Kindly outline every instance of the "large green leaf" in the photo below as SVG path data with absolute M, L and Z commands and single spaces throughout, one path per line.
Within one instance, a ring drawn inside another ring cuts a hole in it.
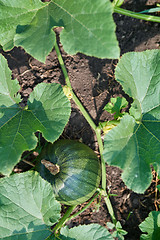
M 111 2 L 108 0 L 101 0 L 97 1 L 93 0 L 52 0 L 47 3 L 43 3 L 39 0 L 32 1 L 28 0 L 19 1 L 15 0 L 0 0 L 0 18 L 1 22 L 0 27 L 0 44 L 3 46 L 4 50 L 9 50 L 15 46 L 23 46 L 25 50 L 40 61 L 44 62 L 46 57 L 54 46 L 55 38 L 55 33 L 53 32 L 53 28 L 59 26 L 64 28 L 61 34 L 61 41 L 65 51 L 71 54 L 76 54 L 77 52 L 81 52 L 85 54 L 102 58 L 119 58 L 119 48 L 115 33 L 115 24 L 112 17 L 112 13 L 113 11 Z
M 110 131 L 104 138 L 104 159 L 108 164 L 120 167 L 123 171 L 122 178 L 128 187 L 139 193 L 143 193 L 151 183 L 152 176 L 150 166 L 151 164 L 155 163 L 160 166 L 160 50 L 152 50 L 140 53 L 129 53 L 124 55 L 118 64 L 116 70 L 116 79 L 122 84 L 124 91 L 132 97 L 133 97 L 134 101 L 130 110 L 130 115 L 123 117 L 119 125 Z
M 18 25 L 27 26 L 27 24 L 31 23 L 32 19 L 36 16 L 38 10 L 46 6 L 46 5 L 39 0 L 30 1 L 28 0 L 22 0 L 24 1 L 18 0 L 0 0 L 0 40 L 1 38 L 0 43 L 4 48 L 4 50 L 8 50 L 14 47 L 14 38 L 16 33 L 16 29 Z
M 37 143 L 37 139 L 34 133 L 39 130 L 43 135 L 46 140 L 52 142 L 58 139 L 62 132 L 69 119 L 71 109 L 69 100 L 67 98 L 64 94 L 61 86 L 55 83 L 49 84 L 42 83 L 36 86 L 34 90 L 31 94 L 28 101 L 28 107 L 22 109 L 17 103 L 20 101 L 19 96 L 15 95 L 19 87 L 18 86 L 17 80 L 11 80 L 11 72 L 7 66 L 7 62 L 4 57 L 0 56 L 0 73 L 2 73 L 2 78 L 0 77 L 0 146 L 0 172 L 4 174 L 9 174 L 12 170 L 15 165 L 20 159 L 22 153 L 26 150 L 30 150 L 35 148 Z
M 87 225 L 83 225 L 69 229 L 66 227 L 62 228 L 61 230 L 61 234 L 60 236 L 56 238 L 53 237 L 53 240 L 59 240 L 57 239 L 66 240 L 80 240 L 84 239 L 91 240 L 113 240 L 113 238 L 106 228 L 103 227 L 97 224 L 91 224 Z
M 20 88 L 19 84 L 17 80 L 11 81 L 11 72 L 8 68 L 8 66 L 2 55 L 0 55 L 0 106 L 4 104 L 4 102 L 6 106 L 14 105 L 15 107 L 17 106 L 16 103 L 18 104 L 21 101 L 20 96 L 20 95 L 16 93 L 18 92 Z M 0 116 L 1 118 L 2 114 L 0 111 Z
M 142 234 L 140 238 L 140 240 L 156 240 L 160 239 L 160 212 L 152 211 L 154 212 L 150 212 L 148 217 L 146 218 L 144 222 L 142 222 L 139 226 L 141 230 L 141 231 L 145 233 L 145 232 L 148 234 Z
M 6 177 L 0 180 L 0 239 L 7 240 L 30 240 L 32 239 L 43 240 L 51 234 L 49 226 L 50 226 L 57 222 L 60 216 L 60 205 L 55 199 L 51 185 L 45 181 L 35 172 L 25 172 L 27 173 L 16 174 L 9 177 Z
M 159 95 L 160 89 L 160 50 L 149 50 L 142 52 L 134 52 L 128 53 L 123 55 L 116 68 L 116 72 L 115 73 L 117 81 L 122 85 L 124 91 L 135 100 L 139 102 L 142 114 L 147 113 L 153 109 L 160 107 L 160 93 Z

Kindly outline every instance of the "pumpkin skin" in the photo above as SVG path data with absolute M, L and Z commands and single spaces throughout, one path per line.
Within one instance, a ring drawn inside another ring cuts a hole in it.
M 94 194 L 96 190 L 99 185 L 101 177 L 101 172 L 100 163 L 98 158 L 96 154 L 89 147 L 84 144 L 71 140 L 59 140 L 53 144 L 49 144 L 44 148 L 39 156 L 38 162 L 36 166 L 36 170 L 38 170 L 41 176 L 46 180 L 52 184 L 55 195 L 57 200 L 64 204 L 69 205 L 77 205 L 82 203 L 86 201 Z M 51 173 L 41 162 L 42 158 L 54 164 L 58 165 L 59 171 L 56 175 L 51 174 Z

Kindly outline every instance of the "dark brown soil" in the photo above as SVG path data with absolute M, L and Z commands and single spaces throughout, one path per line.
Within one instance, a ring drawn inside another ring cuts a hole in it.
M 60 44 L 64 61 L 74 90 L 77 95 L 91 116 L 94 120 L 96 124 L 100 121 L 112 119 L 112 116 L 103 111 L 104 106 L 109 101 L 111 97 L 119 96 L 123 96 L 130 100 L 122 90 L 120 85 L 114 80 L 114 70 L 117 60 L 98 59 L 93 57 L 89 57 L 79 53 L 75 56 L 68 56 L 63 50 Z M 107 190 L 116 195 L 111 197 L 112 202 L 116 217 L 121 223 L 123 227 L 128 233 L 125 237 L 126 240 L 136 240 L 140 239 L 140 232 L 138 225 L 147 217 L 149 212 L 156 209 L 155 177 L 149 189 L 142 196 L 131 191 L 126 187 L 121 179 L 121 171 L 115 167 L 106 166 L 107 174 Z M 37 84 L 43 82 L 51 83 L 52 82 L 58 82 L 64 85 L 64 79 L 54 49 L 48 57 L 45 64 L 40 63 L 27 54 L 20 48 L 15 48 L 11 51 L 3 54 L 7 59 L 14 78 L 19 80 L 21 87 L 21 93 L 24 105 L 29 95 Z M 121 50 L 121 54 L 131 51 L 140 51 L 159 48 L 160 40 L 160 25 L 156 23 L 147 22 L 125 16 L 114 14 L 114 18 L 117 26 L 117 36 Z M 97 152 L 98 150 L 98 145 L 94 134 L 90 127 L 73 102 L 72 103 L 72 113 L 68 124 L 64 131 L 62 138 L 77 139 L 85 143 Z M 105 227 L 110 218 L 103 200 L 98 212 L 96 210 L 96 204 L 94 203 L 84 212 L 73 220 L 67 224 L 71 227 L 79 224 L 98 223 Z M 123 7 L 137 12 L 148 8 L 148 6 L 153 5 L 159 1 L 149 0 L 130 0 L 126 0 Z M 25 171 L 30 167 L 26 164 L 22 163 L 17 166 Z M 76 210 L 80 210 L 85 205 L 78 206 Z M 33 155 L 27 159 L 32 161 Z

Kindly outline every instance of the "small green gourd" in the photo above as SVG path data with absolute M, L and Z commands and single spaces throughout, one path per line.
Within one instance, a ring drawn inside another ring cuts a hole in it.
M 52 144 L 48 144 L 42 151 L 39 157 L 36 167 L 42 177 L 51 183 L 57 200 L 64 204 L 69 205 L 77 205 L 82 203 L 88 200 L 94 194 L 96 190 L 99 185 L 101 177 L 101 171 L 99 159 L 92 149 L 82 143 L 71 140 L 60 140 Z

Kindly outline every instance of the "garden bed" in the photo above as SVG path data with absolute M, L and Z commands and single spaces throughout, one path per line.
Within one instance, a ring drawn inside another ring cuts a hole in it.
M 68 55 L 64 52 L 61 43 L 60 45 L 62 54 L 71 82 L 73 88 L 76 94 L 96 124 L 100 121 L 106 121 L 114 118 L 108 113 L 103 111 L 104 106 L 108 103 L 111 97 L 122 96 L 126 98 L 131 103 L 132 99 L 124 93 L 120 85 L 115 81 L 114 70 L 118 60 L 99 59 L 94 57 L 89 57 L 82 54 L 78 54 L 74 56 Z M 158 210 L 158 206 L 159 194 L 157 197 L 156 187 L 158 180 L 155 171 L 153 171 L 153 180 L 151 185 L 147 191 L 143 194 L 136 194 L 127 188 L 121 179 L 121 172 L 117 167 L 106 166 L 107 174 L 107 191 L 116 196 L 111 196 L 111 200 L 117 220 L 121 222 L 122 226 L 128 233 L 125 237 L 126 240 L 138 240 L 141 233 L 138 226 L 148 215 L 150 211 Z M 28 98 L 34 87 L 41 82 L 50 83 L 58 83 L 65 84 L 63 75 L 54 49 L 48 56 L 45 64 L 38 61 L 26 53 L 23 49 L 19 47 L 9 52 L 0 52 L 7 58 L 8 63 L 13 75 L 13 79 L 17 78 L 21 87 L 20 93 L 23 99 L 24 106 Z M 159 49 L 160 39 L 160 24 L 136 19 L 114 13 L 114 18 L 117 27 L 116 31 L 121 51 L 121 55 L 128 52 L 133 51 L 139 52 L 149 49 Z M 96 152 L 98 153 L 98 144 L 95 135 L 86 121 L 72 100 L 72 111 L 70 119 L 61 137 L 61 138 L 78 140 L 86 144 Z M 98 223 L 105 227 L 107 222 L 111 220 L 107 209 L 102 199 L 98 211 L 96 199 L 84 212 L 68 223 L 69 227 L 77 226 L 80 224 Z M 124 8 L 136 11 L 141 11 L 149 6 L 154 5 L 156 1 L 125 1 Z M 27 163 L 21 162 L 15 167 L 15 171 L 19 172 L 28 170 L 30 167 Z M 32 161 L 36 155 L 32 154 L 25 160 Z M 57 39 L 62 28 L 56 28 Z M 76 207 L 76 211 L 80 210 L 85 204 Z M 45 140 L 42 137 L 41 141 L 43 145 Z

